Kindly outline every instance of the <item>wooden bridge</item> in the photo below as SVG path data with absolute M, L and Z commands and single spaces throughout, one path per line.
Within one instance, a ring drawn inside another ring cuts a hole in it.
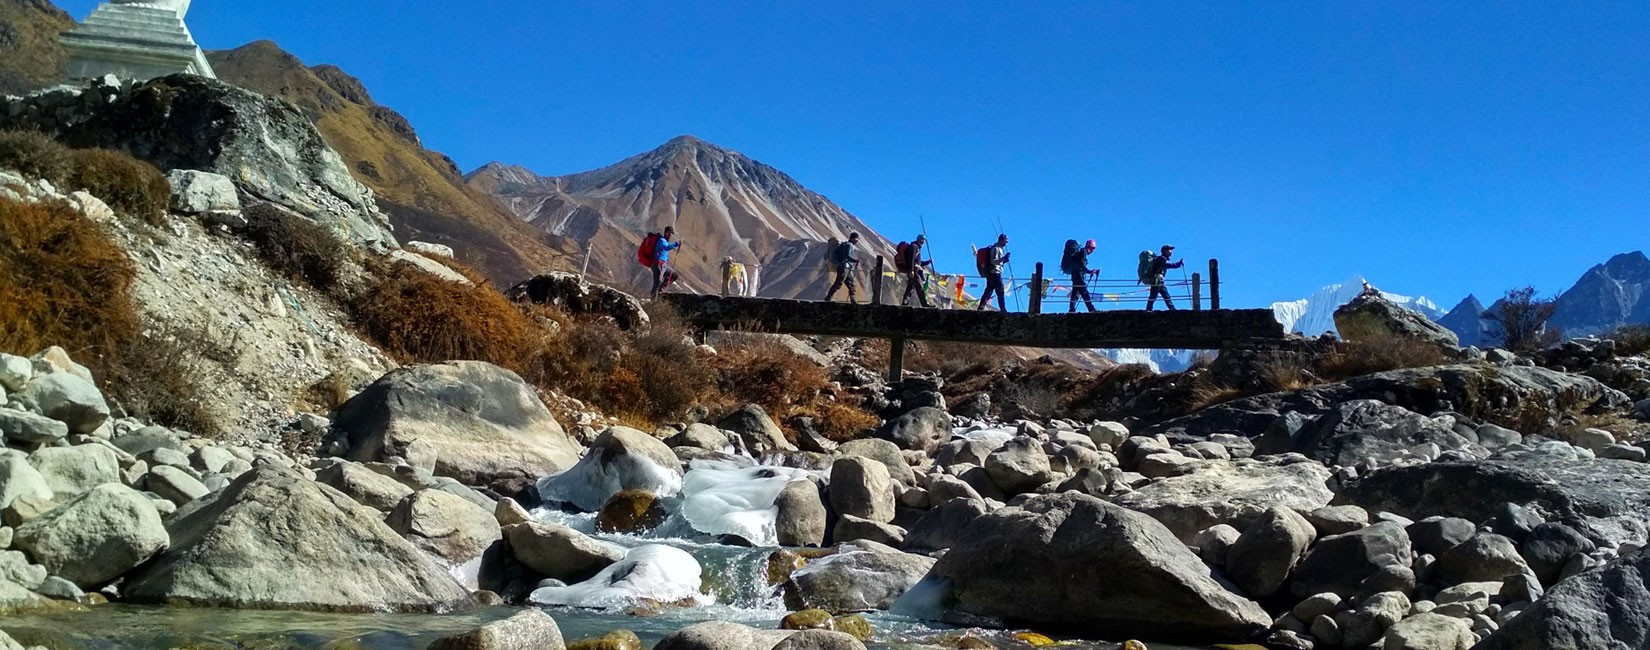
M 1046 348 L 1118 348 L 1219 349 L 1234 347 L 1268 347 L 1282 345 L 1287 334 L 1270 309 L 1156 311 L 1126 310 L 1068 314 L 1007 313 L 958 309 L 936 309 L 880 305 L 680 294 L 665 294 L 659 298 L 674 307 L 687 321 L 704 330 L 730 329 L 773 333 L 890 339 L 892 344 L 890 376 L 897 380 L 902 372 L 904 340 L 947 341 Z

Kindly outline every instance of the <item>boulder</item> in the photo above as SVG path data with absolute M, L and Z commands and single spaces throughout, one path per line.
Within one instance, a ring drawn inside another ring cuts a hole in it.
M 781 546 L 821 546 L 825 543 L 828 514 L 818 486 L 812 481 L 792 481 L 781 491 L 775 501 L 777 512 L 775 521 L 777 541 Z
M 531 522 L 504 527 L 503 533 L 515 558 L 538 574 L 570 583 L 578 582 L 589 578 L 608 566 L 624 558 L 625 551 L 611 544 L 594 539 L 563 525 L 545 522 Z
M 782 640 L 774 646 L 773 650 L 865 650 L 865 645 L 853 636 L 844 632 L 830 630 L 810 629 L 799 631 Z
M 1478 462 L 1442 462 L 1379 471 L 1342 488 L 1339 499 L 1375 511 L 1388 511 L 1412 517 L 1443 515 L 1481 523 L 1496 516 L 1505 503 L 1526 504 L 1547 514 L 1547 519 L 1566 524 L 1596 542 L 1613 546 L 1650 537 L 1650 465 L 1618 460 L 1566 460 L 1533 454 L 1510 459 Z
M 71 373 L 60 371 L 34 377 L 14 398 L 26 409 L 64 423 L 72 433 L 91 434 L 109 420 L 110 410 L 101 392 L 88 380 Z
M 947 442 L 936 448 L 932 455 L 934 467 L 953 467 L 963 465 L 982 466 L 986 457 L 996 448 L 991 444 L 983 440 L 965 439 L 960 439 Z
M 732 444 L 726 435 L 718 429 L 709 425 L 701 423 L 691 423 L 683 431 L 668 438 L 664 441 L 666 445 L 672 448 L 686 446 L 712 451 L 721 452 L 729 449 Z
M 1410 599 L 1401 592 L 1382 592 L 1371 596 L 1360 603 L 1353 610 L 1336 613 L 1334 619 L 1341 634 L 1341 644 L 1347 648 L 1365 648 L 1379 640 L 1388 628 L 1400 621 L 1412 607 Z
M 569 313 L 608 317 L 622 329 L 627 331 L 647 328 L 651 321 L 639 298 L 608 286 L 585 282 L 580 275 L 566 272 L 550 272 L 519 283 L 505 292 L 505 296 L 516 302 L 554 305 Z
M 887 422 L 875 432 L 875 437 L 892 442 L 905 450 L 920 451 L 932 455 L 937 448 L 951 438 L 951 417 L 942 409 L 930 407 L 921 407 L 905 413 Z
M 0 407 L 0 435 L 13 442 L 25 445 L 46 445 L 67 437 L 69 429 L 65 423 L 30 412 Z
M 1023 507 L 1001 509 L 977 519 L 934 567 L 929 577 L 946 590 L 952 612 L 1069 631 L 1088 637 L 1119 638 L 1142 636 L 1186 643 L 1225 641 L 1252 637 L 1271 625 L 1271 618 L 1257 604 L 1231 591 L 1169 530 L 1149 517 L 1082 494 L 1069 493 L 1029 498 Z
M 1382 650 L 1468 650 L 1475 644 L 1475 637 L 1470 624 L 1463 619 L 1431 613 L 1424 613 L 1406 618 L 1389 628 L 1377 646 Z
M 1400 341 L 1414 342 L 1436 347 L 1452 354 L 1459 346 L 1459 337 L 1452 331 L 1422 314 L 1404 307 L 1388 299 L 1374 287 L 1366 285 L 1365 290 L 1350 302 L 1337 308 L 1333 314 L 1335 326 L 1345 340 L 1373 345 L 1390 345 Z
M 386 520 L 391 529 L 419 548 L 453 565 L 463 564 L 481 556 L 484 551 L 501 537 L 500 528 L 492 513 L 461 497 L 438 490 L 427 489 L 415 492 L 404 498 L 389 514 Z
M 1231 547 L 1238 541 L 1242 533 L 1230 525 L 1224 524 L 1218 524 L 1202 531 L 1195 535 L 1190 546 L 1198 550 L 1199 557 L 1212 566 L 1224 566 L 1227 562 Z
M 1557 584 L 1540 600 L 1506 623 L 1476 646 L 1477 650 L 1577 650 L 1601 648 L 1642 648 L 1650 646 L 1650 553 L 1639 551 L 1596 569 L 1586 572 Z
M 241 205 L 234 182 L 227 177 L 209 172 L 181 169 L 173 169 L 166 174 L 172 188 L 170 207 L 173 211 L 185 214 L 231 213 L 240 211 Z
M 457 361 L 448 363 L 408 366 L 388 373 L 339 408 L 332 426 L 348 436 L 353 461 L 378 461 L 393 457 L 406 457 L 409 445 L 418 440 L 432 444 L 438 452 L 435 473 L 471 485 L 489 486 L 501 493 L 514 494 L 537 479 L 575 465 L 582 447 L 564 431 L 537 396 L 536 390 L 513 372 L 483 362 Z
M 1368 512 L 1359 506 L 1328 506 L 1301 513 L 1317 532 L 1321 536 L 1341 534 L 1358 530 L 1370 524 Z
M 1518 546 L 1518 552 L 1541 584 L 1550 585 L 1557 582 L 1566 563 L 1577 554 L 1592 554 L 1597 548 L 1593 542 L 1570 527 L 1560 523 L 1543 523 L 1534 527 Z
M 687 627 L 665 635 L 651 650 L 773 650 L 778 643 L 796 632 L 781 630 L 761 630 L 736 623 L 721 621 L 708 621 Z
M 40 449 L 29 456 L 29 462 L 45 480 L 48 488 L 59 498 L 74 496 L 102 484 L 120 482 L 118 455 L 113 449 L 97 444 L 87 444 L 68 447 L 55 447 Z
M 401 482 L 354 462 L 338 461 L 318 471 L 316 480 L 341 492 L 363 505 L 387 513 L 415 491 Z
M 935 559 L 902 552 L 882 544 L 868 541 L 855 541 L 839 545 L 836 553 L 812 561 L 792 572 L 784 587 L 786 604 L 793 610 L 815 608 L 837 613 L 886 609 L 897 599 L 921 580 L 935 564 Z
M 1442 420 L 1425 417 L 1405 409 L 1374 400 L 1356 400 L 1336 405 L 1326 415 L 1302 432 L 1308 441 L 1306 449 L 1295 449 L 1330 465 L 1357 466 L 1372 459 L 1389 460 L 1401 457 L 1412 448 L 1430 443 L 1444 450 L 1465 448 L 1472 443 L 1456 433 L 1450 424 Z
M 846 514 L 881 523 L 892 522 L 895 512 L 895 496 L 892 482 L 884 465 L 878 461 L 857 457 L 838 458 L 832 465 L 831 470 L 829 491 L 831 505 L 837 514 Z
M 1011 440 L 987 456 L 984 467 L 994 483 L 1007 495 L 1014 495 L 1032 491 L 1052 480 L 1053 476 L 1048 457 L 1037 440 L 1021 435 Z
M 877 522 L 846 514 L 838 516 L 831 536 L 833 543 L 839 544 L 856 541 L 869 541 L 900 549 L 905 545 L 906 530 L 898 526 L 888 523 Z
M 1291 582 L 1291 590 L 1296 597 L 1304 597 L 1327 592 L 1346 598 L 1360 597 L 1383 591 L 1378 583 L 1383 579 L 1383 569 L 1396 566 L 1407 570 L 1413 560 L 1412 547 L 1403 527 L 1396 523 L 1382 521 L 1355 532 L 1322 538 L 1308 551 L 1295 568 Z
M 569 650 L 645 650 L 641 640 L 633 631 L 618 628 L 599 637 L 568 642 L 566 646 Z
M 147 490 L 179 506 L 205 496 L 211 492 L 204 484 L 176 466 L 154 466 L 143 480 Z
M 916 483 L 915 474 L 900 448 L 893 443 L 886 440 L 872 438 L 852 441 L 839 445 L 834 453 L 838 456 L 855 456 L 875 460 L 883 464 L 887 469 L 891 478 L 903 485 L 912 485 Z
M 1224 523 L 1242 530 L 1268 508 L 1279 507 L 1308 511 L 1328 505 L 1334 496 L 1327 485 L 1330 474 L 1324 466 L 1310 462 L 1295 462 L 1298 457 L 1288 457 L 1201 463 L 1189 474 L 1159 480 L 1113 498 L 1118 505 L 1150 515 L 1166 526 L 1182 540 L 1188 542 L 1201 530 Z
M 20 391 L 32 378 L 34 374 L 33 363 L 27 358 L 0 352 L 0 388 L 13 392 Z
M 47 479 L 36 470 L 22 454 L 0 452 L 0 511 L 9 508 L 19 497 L 49 502 L 55 497 Z
M 976 519 L 990 511 L 985 502 L 977 497 L 972 498 L 962 497 L 951 499 L 925 512 L 910 528 L 905 537 L 905 548 L 918 551 L 935 551 L 949 548 L 959 541 L 964 530 Z
M 570 469 L 540 481 L 538 489 L 545 500 L 557 503 L 568 503 L 586 512 L 599 510 L 616 494 L 625 490 L 645 490 L 659 497 L 672 497 L 680 492 L 683 472 L 681 461 L 667 445 L 650 434 L 629 427 L 613 426 L 602 432 L 582 458 Z
M 541 609 L 528 608 L 503 620 L 486 624 L 467 633 L 440 638 L 428 646 L 429 650 L 563 650 L 565 646 L 561 632 L 555 620 Z
M 1273 595 L 1286 583 L 1291 571 L 1316 537 L 1316 532 L 1307 520 L 1292 510 L 1285 508 L 1273 507 L 1261 514 L 1229 548 L 1225 561 L 1228 576 L 1249 596 L 1259 598 Z
M 783 431 L 760 405 L 748 404 L 731 413 L 718 422 L 718 427 L 739 437 L 746 448 L 753 454 L 759 455 L 777 451 L 797 451 L 796 446 L 789 442 Z
M 530 522 L 532 518 L 530 514 L 520 503 L 509 497 L 505 497 L 496 502 L 494 510 L 494 517 L 501 527 Z
M 128 576 L 121 593 L 132 601 L 177 603 L 216 607 L 345 611 L 425 611 L 450 609 L 470 602 L 467 592 L 440 566 L 381 521 L 379 513 L 330 488 L 304 479 L 292 470 L 266 465 L 243 474 L 224 490 L 188 505 L 169 520 L 170 549 Z
M 1093 443 L 1098 446 L 1108 446 L 1112 449 L 1116 449 L 1129 437 L 1130 433 L 1127 427 L 1121 423 L 1105 421 L 1093 424 L 1087 429 L 1087 433 Z
M 146 561 L 168 546 L 170 539 L 158 513 L 147 497 L 120 484 L 104 484 L 90 490 L 16 529 L 12 543 L 55 575 L 68 579 L 81 588 L 91 589 L 100 587 Z
M 1450 584 L 1473 582 L 1499 581 L 1531 571 L 1518 552 L 1516 544 L 1510 538 L 1491 533 L 1481 533 L 1450 549 L 1438 558 L 1438 570 L 1443 579 Z
M 1469 539 L 1476 533 L 1476 527 L 1472 522 L 1461 518 L 1445 517 L 1430 517 L 1409 525 L 1405 528 L 1411 540 L 1415 553 L 1439 557 L 1452 548 Z

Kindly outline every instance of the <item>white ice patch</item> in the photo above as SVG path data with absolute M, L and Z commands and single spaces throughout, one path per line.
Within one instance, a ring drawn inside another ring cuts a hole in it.
M 601 609 L 627 608 L 648 601 L 660 603 L 674 603 L 686 601 L 693 606 L 708 604 L 709 599 L 700 592 L 702 568 L 692 555 L 678 548 L 662 545 L 647 545 L 631 549 L 622 560 L 607 567 L 589 580 L 568 586 L 539 588 L 530 594 L 530 600 L 535 604 Z
M 696 467 L 688 472 L 683 481 L 681 514 L 696 531 L 713 535 L 735 535 L 757 546 L 777 546 L 776 518 L 777 514 L 776 499 L 790 482 L 809 479 L 810 472 L 801 469 L 771 466 L 758 466 L 749 468 L 713 467 Z
M 570 469 L 540 480 L 538 487 L 540 494 L 547 502 L 571 504 L 581 510 L 589 512 L 598 510 L 617 492 L 627 489 L 640 489 L 649 491 L 659 498 L 675 496 L 681 492 L 683 479 L 679 473 L 638 454 L 619 454 L 610 459 L 604 459 L 605 454 L 598 450 L 587 454 Z
M 953 437 L 978 442 L 982 442 L 994 449 L 999 448 L 1017 436 L 1016 432 L 1012 430 L 980 424 L 953 429 Z

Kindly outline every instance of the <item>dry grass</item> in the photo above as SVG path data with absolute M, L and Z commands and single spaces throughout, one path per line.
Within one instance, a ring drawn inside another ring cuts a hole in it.
M 1186 412 L 1191 413 L 1247 396 L 1248 392 L 1241 389 L 1211 382 L 1196 382 L 1186 394 L 1185 404 Z
M 837 402 L 825 402 L 816 406 L 796 409 L 796 415 L 811 415 L 823 435 L 828 439 L 839 442 L 846 442 L 864 437 L 868 430 L 873 430 L 881 424 L 881 419 L 861 408 L 850 406 Z
M 392 264 L 374 269 L 378 280 L 356 296 L 351 305 L 358 326 L 387 352 L 402 362 L 439 362 L 453 360 L 479 360 L 521 371 L 525 360 L 533 358 L 545 338 L 545 332 L 520 309 L 491 288 L 465 285 L 441 279 L 408 264 Z
M 778 422 L 796 413 L 797 408 L 811 405 L 819 399 L 829 384 L 825 370 L 778 343 L 764 338 L 751 338 L 720 351 L 714 362 L 717 388 L 724 398 L 737 404 L 753 403 L 761 406 Z
M 1335 349 L 1316 361 L 1314 368 L 1317 375 L 1325 381 L 1333 382 L 1386 371 L 1442 365 L 1451 361 L 1440 349 L 1432 345 L 1410 339 L 1394 338 L 1385 341 L 1344 342 L 1338 343 Z
M 43 179 L 60 188 L 65 186 L 73 168 L 70 150 L 45 134 L 31 131 L 0 131 L 0 168 L 15 170 L 25 177 Z
M 254 252 L 265 265 L 278 274 L 296 282 L 301 282 L 323 292 L 330 292 L 338 286 L 355 252 L 330 229 L 307 218 L 269 203 L 258 203 L 244 209 L 247 225 L 241 235 L 253 245 Z
M 1639 356 L 1650 355 L 1650 325 L 1626 325 L 1619 328 L 1607 337 L 1615 341 L 1617 354 L 1624 356 Z
M 101 199 L 118 214 L 137 219 L 154 226 L 163 225 L 171 195 L 171 187 L 164 175 L 152 165 L 120 152 L 101 149 L 82 149 L 72 151 L 72 171 L 68 180 L 68 188 L 76 190 L 84 190 Z

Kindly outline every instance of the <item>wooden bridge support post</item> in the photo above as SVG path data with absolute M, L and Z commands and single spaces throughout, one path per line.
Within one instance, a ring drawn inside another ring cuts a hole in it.
M 883 276 L 885 264 L 884 256 L 877 256 L 873 276 L 870 281 L 871 287 L 871 304 L 879 306 L 883 304 Z
M 1042 262 L 1038 262 L 1035 266 L 1030 287 L 1031 291 L 1028 314 L 1040 314 L 1043 298 L 1043 281 L 1044 267 Z
M 1202 285 L 1201 274 L 1194 272 L 1191 277 L 1192 307 L 1193 311 L 1202 311 Z
M 1210 259 L 1209 265 L 1210 301 L 1212 310 L 1221 310 L 1220 291 L 1220 285 L 1219 266 L 1218 259 Z
M 903 361 L 905 350 L 906 340 L 902 338 L 890 339 L 889 366 L 888 382 L 892 384 L 902 381 L 903 377 Z
M 722 260 L 721 267 L 721 295 L 725 297 L 729 296 L 731 292 L 731 285 L 733 274 L 732 272 L 733 260 L 730 256 Z

